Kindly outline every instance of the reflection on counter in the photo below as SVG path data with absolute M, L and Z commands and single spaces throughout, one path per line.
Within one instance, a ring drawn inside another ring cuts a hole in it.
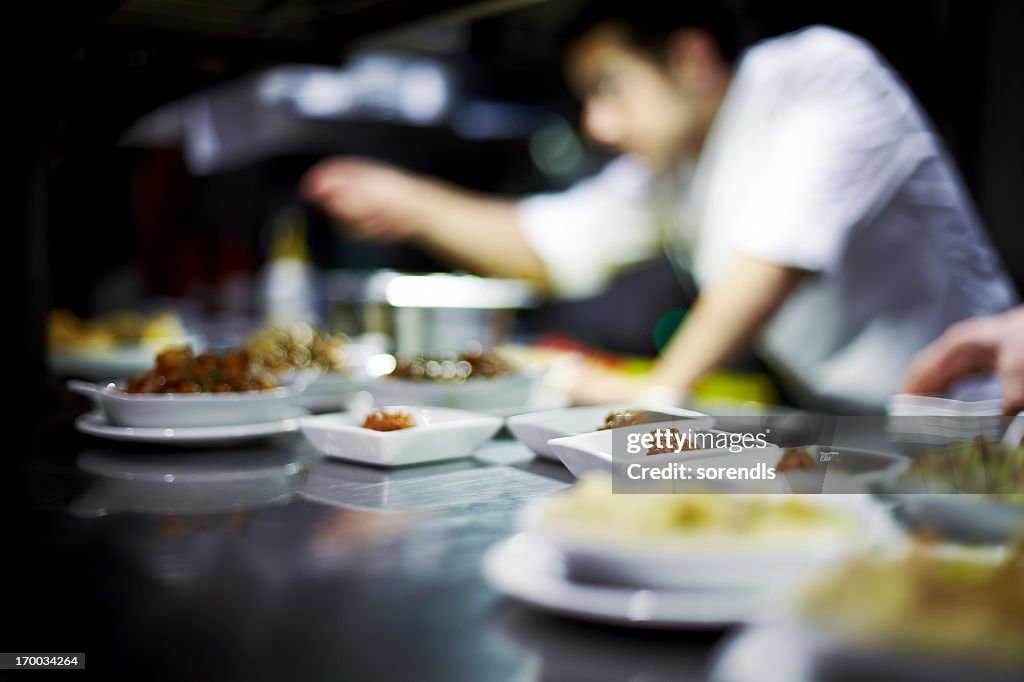
M 248 450 L 221 450 L 213 452 L 150 452 L 126 453 L 111 451 L 85 451 L 76 459 L 79 470 L 89 475 L 90 487 L 71 505 L 71 512 L 77 516 L 89 518 L 121 512 L 185 516 L 232 515 L 242 511 L 287 504 L 306 478 L 309 466 L 308 456 L 294 452 L 252 449 Z

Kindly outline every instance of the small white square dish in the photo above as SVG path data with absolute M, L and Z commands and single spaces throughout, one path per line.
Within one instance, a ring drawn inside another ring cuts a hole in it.
M 526 445 L 539 456 L 554 460 L 560 459 L 548 442 L 553 439 L 594 432 L 601 428 L 609 414 L 628 409 L 658 415 L 651 422 L 686 420 L 688 425 L 695 429 L 707 429 L 714 425 L 714 418 L 702 413 L 675 407 L 653 407 L 643 406 L 626 408 L 622 405 L 597 405 L 548 410 L 512 416 L 507 420 L 507 426 L 514 436 Z
M 390 406 L 376 409 L 389 415 L 405 414 L 414 422 L 414 426 L 388 431 L 381 431 L 362 427 L 369 411 L 362 410 L 300 418 L 300 427 L 307 440 L 325 456 L 385 467 L 402 466 L 469 456 L 499 430 L 504 423 L 501 417 L 441 407 Z

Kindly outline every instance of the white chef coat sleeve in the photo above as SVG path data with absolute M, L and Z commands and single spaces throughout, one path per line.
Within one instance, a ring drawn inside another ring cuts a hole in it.
M 827 92 L 783 106 L 760 148 L 766 154 L 759 162 L 764 170 L 748 196 L 734 198 L 744 206 L 729 228 L 731 245 L 738 251 L 773 262 L 811 271 L 828 271 L 838 266 L 846 242 L 857 225 L 883 208 L 935 144 L 928 134 L 913 132 L 913 127 L 904 125 L 906 118 L 918 115 L 912 103 L 893 101 L 908 97 L 883 69 L 872 69 L 853 76 L 834 92 Z
M 536 195 L 521 200 L 517 205 L 519 223 L 528 241 L 544 263 L 557 295 L 564 298 L 579 298 L 597 293 L 620 268 L 648 260 L 659 252 L 659 241 L 649 197 L 650 174 L 644 166 L 629 157 L 622 157 L 611 162 L 599 173 L 562 192 Z

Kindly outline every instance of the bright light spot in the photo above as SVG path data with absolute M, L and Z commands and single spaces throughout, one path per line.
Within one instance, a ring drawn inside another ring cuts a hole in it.
M 392 355 L 388 354 L 378 354 L 370 357 L 366 360 L 365 369 L 367 374 L 372 377 L 380 377 L 391 373 L 396 368 L 397 364 L 396 358 Z
M 356 96 L 350 77 L 343 73 L 316 73 L 310 75 L 297 89 L 295 96 L 295 106 L 301 112 L 314 117 L 327 117 L 341 114 L 351 108 L 355 102 Z
M 398 86 L 399 100 L 398 105 L 402 113 L 408 120 L 418 123 L 427 123 L 437 120 L 443 113 L 448 103 L 447 82 L 444 72 L 437 64 L 421 63 L 409 65 L 402 73 Z

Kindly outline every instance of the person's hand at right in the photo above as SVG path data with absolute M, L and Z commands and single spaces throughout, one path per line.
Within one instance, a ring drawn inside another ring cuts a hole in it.
M 421 211 L 429 200 L 430 181 L 381 163 L 361 159 L 341 157 L 321 162 L 308 171 L 301 181 L 301 192 L 306 199 L 318 205 L 333 218 L 341 223 L 358 237 L 388 241 L 400 241 L 415 237 L 421 227 L 418 205 Z
M 1024 306 L 1019 306 L 1001 314 L 970 319 L 953 325 L 941 336 L 917 355 L 907 375 L 904 390 L 909 393 L 925 395 L 941 395 L 947 392 L 954 382 L 961 378 L 978 373 L 995 372 L 1003 384 L 1003 410 L 1005 414 L 1016 414 L 1024 409 Z

